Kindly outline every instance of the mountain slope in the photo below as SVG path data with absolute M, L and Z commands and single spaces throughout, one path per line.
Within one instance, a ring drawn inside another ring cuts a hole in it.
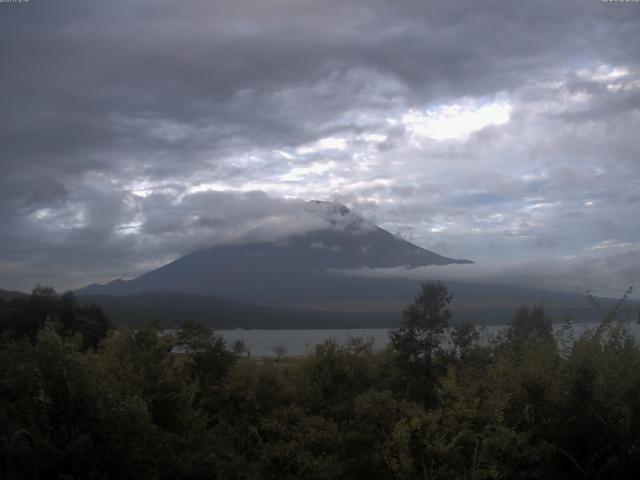
M 324 228 L 284 238 L 276 242 L 258 242 L 220 246 L 196 251 L 130 281 L 117 280 L 104 286 L 92 285 L 78 291 L 79 294 L 125 295 L 153 291 L 169 291 L 221 297 L 252 303 L 284 304 L 349 298 L 374 297 L 382 282 L 330 274 L 331 269 L 348 269 L 362 267 L 376 268 L 402 266 L 442 265 L 471 262 L 444 257 L 399 238 L 354 214 L 342 205 L 329 202 L 310 202 L 307 207 L 310 214 L 323 219 Z

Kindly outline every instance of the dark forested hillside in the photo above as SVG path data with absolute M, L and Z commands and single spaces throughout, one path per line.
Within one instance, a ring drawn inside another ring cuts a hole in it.
M 112 296 L 106 295 L 78 295 L 78 301 L 83 304 L 95 304 L 100 306 L 109 316 L 115 324 L 135 326 L 146 322 L 165 328 L 175 328 L 186 320 L 196 321 L 216 329 L 251 328 L 343 328 L 347 326 L 351 328 L 394 327 L 400 322 L 398 312 L 381 311 L 377 312 L 312 311 L 303 309 L 290 309 L 253 305 L 211 297 L 173 292 L 148 292 L 139 294 Z
M 12 300 L 10 299 L 25 297 L 28 295 L 26 294 L 21 292 L 13 291 L 9 291 L 0 289 L 0 300 L 7 301 Z
M 411 299 L 413 293 L 419 286 L 419 282 L 406 280 L 384 281 L 370 279 L 360 283 L 356 282 L 352 284 L 336 282 L 331 286 L 337 289 L 344 286 L 346 292 L 371 290 L 366 298 L 352 299 L 348 297 L 324 302 L 304 302 L 274 306 L 254 305 L 206 296 L 181 293 L 156 291 L 127 295 L 108 295 L 86 294 L 76 296 L 79 302 L 85 304 L 93 303 L 101 307 L 117 325 L 138 325 L 147 321 L 165 327 L 174 328 L 185 320 L 195 320 L 217 329 L 237 328 L 358 328 L 397 327 L 400 321 L 403 308 Z M 577 322 L 590 322 L 596 319 L 596 313 L 585 295 L 525 289 L 521 288 L 451 282 L 448 286 L 453 295 L 451 310 L 455 313 L 453 323 L 468 321 L 478 325 L 497 325 L 507 323 L 519 305 L 543 302 L 546 310 L 557 323 L 569 315 Z M 599 298 L 604 308 L 612 308 L 617 300 Z M 309 295 L 313 294 L 312 286 L 306 286 Z

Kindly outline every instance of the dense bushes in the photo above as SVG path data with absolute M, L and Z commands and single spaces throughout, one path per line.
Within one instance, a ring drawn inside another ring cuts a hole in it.
M 493 341 L 480 343 L 478 332 L 469 324 L 447 331 L 449 297 L 443 285 L 430 283 L 423 288 L 386 351 L 375 351 L 371 343 L 358 338 L 342 346 L 330 339 L 302 359 L 250 360 L 230 354 L 221 339 L 201 325 L 187 324 L 175 334 L 163 335 L 151 328 L 107 330 L 102 312 L 77 306 L 70 295 L 59 296 L 50 290 L 38 289 L 31 297 L 0 305 L 0 431 L 3 459 L 7 457 L 11 435 L 20 428 L 29 432 L 37 445 L 41 478 L 293 479 L 536 478 L 635 478 L 640 465 L 640 351 L 621 318 L 607 317 L 599 327 L 573 340 L 570 326 L 554 336 L 550 320 L 539 306 L 518 310 L 509 328 Z

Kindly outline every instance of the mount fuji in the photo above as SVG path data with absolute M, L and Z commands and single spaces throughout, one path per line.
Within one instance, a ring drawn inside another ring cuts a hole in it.
M 333 202 L 312 201 L 305 205 L 306 214 L 317 221 L 316 227 L 306 232 L 292 234 L 273 241 L 254 241 L 216 246 L 195 251 L 131 280 L 118 279 L 104 285 L 93 284 L 75 292 L 79 295 L 100 295 L 119 296 L 161 291 L 210 296 L 254 304 L 282 305 L 360 299 L 385 298 L 396 291 L 403 297 L 415 289 L 415 281 L 384 281 L 338 275 L 336 271 L 363 268 L 388 268 L 402 266 L 410 268 L 420 266 L 474 263 L 468 260 L 448 258 L 420 247 L 385 230 L 356 214 L 344 205 Z

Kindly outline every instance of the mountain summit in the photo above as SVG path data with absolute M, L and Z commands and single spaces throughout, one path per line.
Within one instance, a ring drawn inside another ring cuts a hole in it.
M 306 212 L 323 220 L 329 225 L 329 228 L 355 234 L 364 232 L 376 228 L 374 224 L 355 214 L 346 206 L 337 202 L 325 201 L 320 201 L 314 200 L 306 203 L 305 208 Z
M 265 241 L 217 246 L 196 251 L 129 281 L 117 281 L 102 285 L 91 285 L 76 292 L 83 294 L 125 295 L 153 291 L 168 291 L 222 297 L 253 303 L 299 303 L 303 301 L 324 301 L 339 298 L 354 298 L 355 292 L 350 292 L 358 283 L 360 291 L 368 281 L 332 274 L 334 270 L 360 268 L 387 268 L 401 266 L 413 267 L 473 262 L 444 257 L 400 238 L 357 215 L 344 205 L 333 202 L 312 201 L 305 205 L 306 212 L 322 220 L 319 228 L 303 233 L 294 234 L 274 242 Z

